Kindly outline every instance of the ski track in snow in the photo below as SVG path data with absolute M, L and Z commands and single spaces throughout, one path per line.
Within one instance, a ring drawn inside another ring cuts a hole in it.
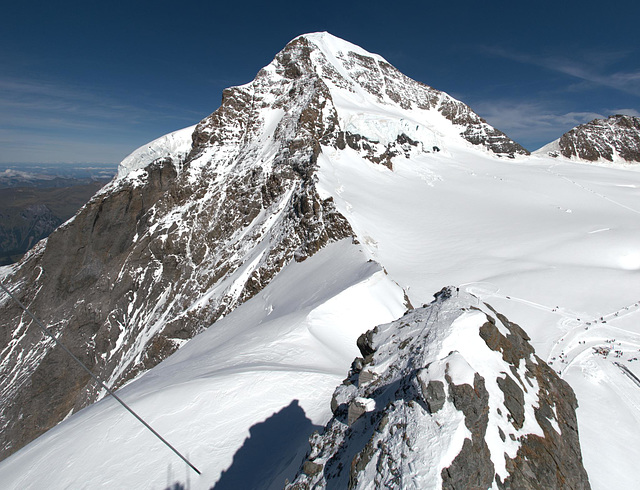
M 632 212 L 636 214 L 640 214 L 638 210 L 625 205 L 615 200 L 610 198 L 605 195 L 593 190 L 578 182 L 560 174 L 552 170 L 558 165 L 554 165 L 546 169 L 548 172 L 570 183 L 587 192 L 589 192 L 611 203 L 621 207 Z
M 465 285 L 461 285 L 466 291 L 477 296 L 490 303 L 490 298 L 498 298 L 515 302 L 554 314 L 559 317 L 558 324 L 560 329 L 564 331 L 554 342 L 551 352 L 546 358 L 546 362 L 553 366 L 560 374 L 574 363 L 586 352 L 591 352 L 594 347 L 605 345 L 607 340 L 622 336 L 622 340 L 618 339 L 619 343 L 625 342 L 625 350 L 640 355 L 640 327 L 638 334 L 625 329 L 607 323 L 607 322 L 635 314 L 638 318 L 638 325 L 640 326 L 640 301 L 603 315 L 599 318 L 588 319 L 588 315 L 580 315 L 559 306 L 552 307 L 521 298 L 499 294 L 500 290 L 496 285 L 488 283 L 472 283 Z

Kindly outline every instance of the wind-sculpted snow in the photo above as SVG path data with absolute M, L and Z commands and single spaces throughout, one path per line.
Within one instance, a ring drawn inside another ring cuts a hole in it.
M 171 133 L 163 136 L 137 149 L 129 155 L 119 164 L 117 177 L 122 178 L 131 172 L 145 168 L 154 161 L 164 158 L 172 158 L 176 161 L 182 162 L 191 149 L 192 143 L 192 133 L 196 126 L 192 126 Z
M 220 488 L 282 488 L 286 478 L 292 479 L 308 447 L 307 433 L 327 422 L 331 415 L 328 400 L 358 351 L 355 341 L 362 332 L 398 317 L 406 309 L 403 292 L 376 263 L 369 260 L 360 248 L 347 239 L 326 246 L 307 260 L 288 264 L 262 291 L 200 334 L 162 363 L 118 391 L 119 395 L 203 472 L 197 476 L 108 396 L 72 416 L 0 464 L 1 488 L 111 488 L 160 489 L 168 487 L 208 490 L 220 481 Z
M 334 394 L 332 402 L 333 418 L 322 433 L 311 436 L 311 451 L 297 478 L 288 488 L 414 488 L 418 489 L 519 488 L 590 488 L 580 453 L 575 412 L 576 400 L 571 388 L 536 355 L 523 330 L 474 297 L 451 287 L 443 289 L 430 306 L 411 311 L 393 323 L 376 327 L 359 338 L 358 345 L 363 357 L 355 359 L 348 377 Z

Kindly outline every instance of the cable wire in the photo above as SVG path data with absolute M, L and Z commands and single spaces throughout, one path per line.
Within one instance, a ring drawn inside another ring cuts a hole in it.
M 22 308 L 34 321 L 43 332 L 48 336 L 76 362 L 116 400 L 142 424 L 198 474 L 202 474 L 194 465 L 167 441 L 121 399 L 97 376 L 80 360 L 61 342 L 43 325 L 38 318 L 0 282 L 0 288 L 8 294 L 10 298 Z

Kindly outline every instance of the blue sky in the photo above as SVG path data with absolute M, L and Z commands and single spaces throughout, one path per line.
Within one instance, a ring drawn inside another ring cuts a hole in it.
M 0 35 L 0 163 L 33 162 L 117 162 L 139 146 L 166 133 L 195 123 L 218 108 L 223 88 L 248 82 L 291 39 L 302 33 L 325 30 L 385 57 L 402 72 L 464 101 L 487 120 L 532 151 L 578 124 L 617 112 L 640 116 L 640 5 L 636 2 L 543 2 L 391 1 L 239 2 L 146 1 L 74 2 L 3 2 Z

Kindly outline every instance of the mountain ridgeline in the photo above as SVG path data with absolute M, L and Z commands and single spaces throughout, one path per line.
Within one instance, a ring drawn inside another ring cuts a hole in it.
M 91 199 L 74 218 L 41 243 L 5 278 L 18 296 L 88 367 L 115 388 L 160 362 L 187 340 L 260 291 L 286 263 L 307 258 L 328 242 L 354 236 L 348 221 L 334 209 L 331 199 L 322 199 L 316 192 L 314 170 L 323 148 L 361 152 L 368 160 L 392 168 L 394 156 L 446 150 L 446 144 L 420 141 L 421 127 L 408 129 L 401 118 L 384 139 L 358 130 L 357 118 L 341 119 L 333 99 L 336 94 L 392 107 L 400 111 L 422 113 L 447 124 L 458 138 L 487 151 L 509 157 L 528 152 L 487 123 L 464 104 L 439 91 L 407 78 L 378 56 L 327 35 L 307 35 L 293 40 L 247 85 L 224 90 L 221 107 L 191 130 L 174 133 L 136 151 L 120 165 L 119 176 Z M 0 308 L 4 320 L 0 340 L 4 355 L 0 367 L 1 419 L 0 455 L 6 457 L 72 413 L 104 396 L 92 381 L 24 319 L 20 309 L 5 299 Z
M 109 386 L 117 389 L 157 365 L 195 336 L 261 295 L 291 264 L 298 266 L 335 242 L 374 243 L 347 218 L 349 202 L 339 211 L 339 182 L 334 195 L 323 190 L 319 169 L 324 161 L 355 155 L 380 175 L 392 175 L 407 161 L 452 156 L 457 151 L 504 163 L 529 158 L 529 152 L 450 95 L 406 77 L 381 57 L 323 32 L 296 37 L 248 84 L 224 90 L 220 108 L 194 126 L 164 136 L 136 150 L 120 164 L 117 177 L 103 188 L 71 219 L 31 250 L 21 262 L 3 270 L 3 283 L 49 327 L 50 331 Z M 291 488 L 340 485 L 363 488 L 371 484 L 406 488 L 404 475 L 418 474 L 416 482 L 438 482 L 445 488 L 467 488 L 473 480 L 503 488 L 536 488 L 536 480 L 549 488 L 589 488 L 579 449 L 573 392 L 534 352 L 524 331 L 478 300 L 447 288 L 432 306 L 411 311 L 391 326 L 382 326 L 364 336 L 359 344 L 363 355 L 333 399 L 334 418 L 321 435 L 312 437 L 312 449 Z M 63 351 L 39 332 L 20 308 L 3 296 L 0 305 L 0 458 L 6 458 L 69 416 L 106 395 Z M 592 136 L 569 136 L 549 150 L 568 158 L 606 158 L 606 143 L 597 143 L 598 150 L 580 152 L 576 141 L 593 141 Z M 614 125 L 630 133 L 625 148 L 637 143 L 638 119 L 620 116 L 620 120 L 587 128 L 606 137 Z M 470 344 L 483 351 L 462 353 L 454 344 L 453 323 L 468 330 Z M 426 438 L 440 431 L 441 447 L 425 455 Z M 398 285 L 400 311 L 411 304 L 406 291 Z M 634 155 L 616 146 L 614 154 L 629 162 Z M 418 471 L 419 460 L 434 463 Z
M 588 123 L 577 126 L 566 133 L 560 138 L 536 151 L 539 154 L 547 154 L 553 157 L 561 156 L 570 159 L 586 162 L 607 162 L 640 163 L 640 117 L 621 115 L 614 115 L 604 119 L 596 119 Z

